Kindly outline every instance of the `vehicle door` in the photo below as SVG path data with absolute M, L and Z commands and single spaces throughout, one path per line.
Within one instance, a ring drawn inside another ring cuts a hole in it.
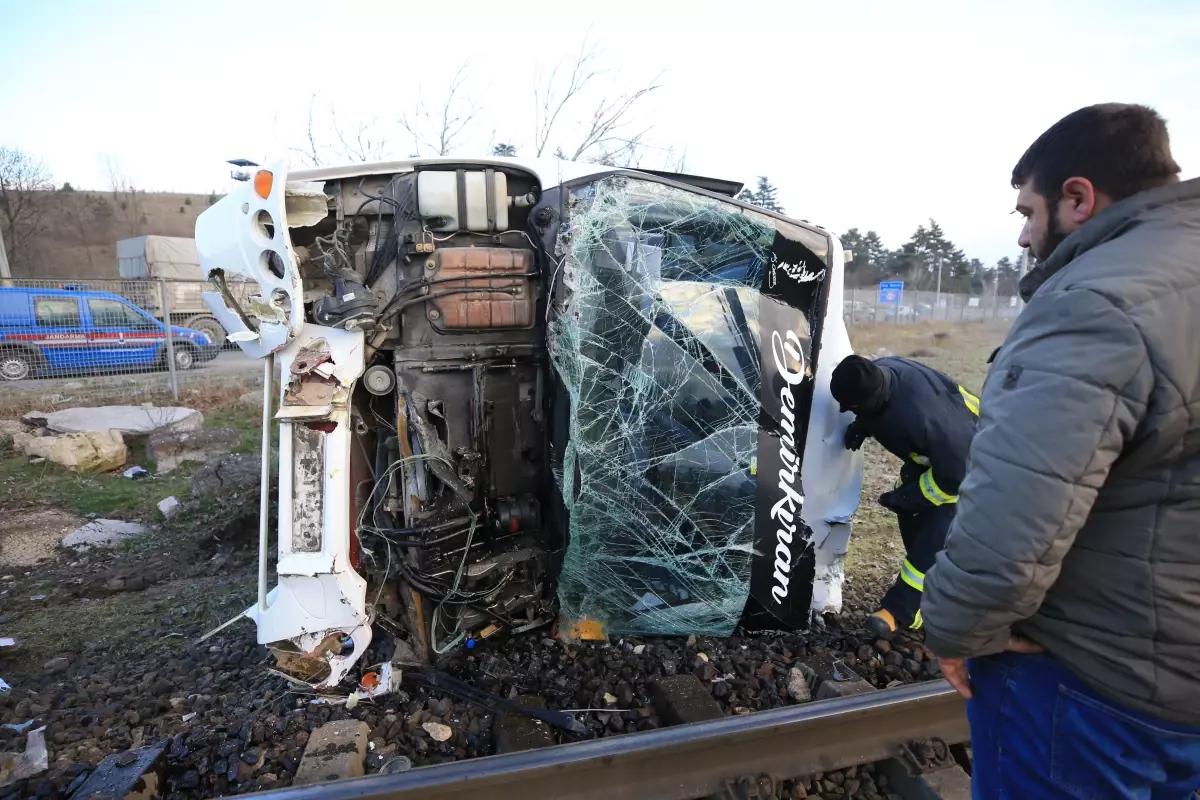
M 48 367 L 53 370 L 68 370 L 87 366 L 88 344 L 81 318 L 79 298 L 68 294 L 34 294 L 32 298 L 34 313 L 34 334 L 31 341 L 42 351 Z
M 86 299 L 88 318 L 88 340 L 95 367 L 126 368 L 153 364 L 165 339 L 165 330 L 159 322 L 135 307 L 115 297 L 90 297 Z

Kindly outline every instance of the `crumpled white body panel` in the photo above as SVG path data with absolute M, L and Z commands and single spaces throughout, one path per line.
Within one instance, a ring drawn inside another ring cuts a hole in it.
M 353 653 L 330 659 L 331 673 L 323 685 L 335 686 L 362 655 L 372 639 L 371 614 L 366 598 L 366 581 L 353 569 L 350 556 L 350 529 L 351 487 L 348 473 L 352 432 L 348 406 L 335 404 L 328 420 L 336 423 L 336 429 L 323 435 L 323 466 L 319 549 L 302 551 L 295 547 L 292 533 L 298 522 L 297 515 L 311 512 L 312 506 L 294 497 L 296 452 L 293 428 L 300 423 L 280 422 L 278 506 L 279 510 L 277 586 L 269 593 L 266 611 L 254 607 L 249 613 L 258 626 L 258 642 L 266 644 L 290 639 L 304 652 L 310 651 L 331 633 L 339 631 L 353 639 Z M 344 387 L 351 387 L 364 368 L 364 334 L 310 324 L 277 355 L 285 385 L 294 360 L 305 347 L 324 339 L 333 362 L 333 375 Z M 287 386 L 280 385 L 281 400 Z
M 801 475 L 805 496 L 803 518 L 812 530 L 816 555 L 812 607 L 815 612 L 836 611 L 841 609 L 845 559 L 851 532 L 850 518 L 858 508 L 862 489 L 862 454 L 844 449 L 844 432 L 854 415 L 841 413 L 829 390 L 832 373 L 839 362 L 853 352 L 842 314 L 843 292 L 843 250 L 836 237 L 831 237 L 834 242 L 827 263 L 840 266 L 830 270 L 828 304 L 823 325 L 817 371 Z
M 196 224 L 196 245 L 201 267 L 207 278 L 217 269 L 224 270 L 228 280 L 257 281 L 262 293 L 261 300 L 243 311 L 260 325 L 258 333 L 251 332 L 217 292 L 205 292 L 202 299 L 233 339 L 251 357 L 260 358 L 277 351 L 304 329 L 303 286 L 288 233 L 289 222 L 286 212 L 286 201 L 288 169 L 286 161 L 279 161 L 267 168 L 273 176 L 271 193 L 264 199 L 257 195 L 252 181 L 237 182 L 228 195 L 200 215 Z M 282 276 L 275 274 L 269 266 L 272 262 L 282 269 Z

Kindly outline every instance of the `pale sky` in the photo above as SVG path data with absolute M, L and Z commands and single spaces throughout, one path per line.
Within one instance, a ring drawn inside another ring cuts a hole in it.
M 531 3 L 309 2 L 305 0 L 204 0 L 198 3 L 140 0 L 105 2 L 0 0 L 0 143 L 41 156 L 59 183 L 105 188 L 101 154 L 113 154 L 142 188 L 192 192 L 225 191 L 229 157 L 269 160 L 302 143 L 310 97 L 317 92 L 322 121 L 331 102 L 346 129 L 373 118 L 398 158 L 415 150 L 395 120 L 412 106 L 418 90 L 435 100 L 467 58 L 465 94 L 482 112 L 455 155 L 483 153 L 492 141 L 513 141 L 528 155 L 533 125 L 533 76 L 575 51 L 587 34 L 604 46 L 608 86 L 628 90 L 662 73 L 663 88 L 637 109 L 635 120 L 655 146 L 686 152 L 687 171 L 751 183 L 759 173 L 771 177 L 789 214 L 843 232 L 850 227 L 878 230 L 889 247 L 897 247 L 931 216 L 968 255 L 988 262 L 1017 253 L 1010 168 L 1043 129 L 1078 107 L 1106 100 L 1152 104 L 1167 118 L 1184 178 L 1200 174 L 1200 2 L 801 2 L 663 2 Z

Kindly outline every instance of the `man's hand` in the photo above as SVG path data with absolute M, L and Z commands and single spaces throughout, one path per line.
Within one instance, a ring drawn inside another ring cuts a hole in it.
M 869 435 L 865 426 L 857 418 L 847 427 L 844 438 L 844 445 L 846 449 L 853 451 L 859 450 Z
M 970 700 L 973 695 L 970 684 L 968 670 L 964 659 L 958 658 L 939 658 L 938 664 L 945 678 L 964 699 Z M 1044 648 L 1036 643 L 1024 638 L 1016 636 L 1011 636 L 1005 648 L 1005 652 L 1013 652 L 1023 654 L 1035 654 L 1044 652 Z
M 944 677 L 964 699 L 969 700 L 973 697 L 970 685 L 968 672 L 964 658 L 939 658 L 938 665 Z

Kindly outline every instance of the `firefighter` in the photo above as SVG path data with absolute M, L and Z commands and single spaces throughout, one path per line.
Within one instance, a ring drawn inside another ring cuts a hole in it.
M 842 412 L 853 411 L 855 418 L 846 431 L 844 443 L 849 450 L 858 450 L 868 436 L 876 439 L 885 448 L 904 462 L 894 489 L 878 497 L 879 504 L 896 514 L 906 554 L 898 578 L 885 595 L 880 606 L 867 620 L 867 627 L 877 635 L 888 637 L 898 629 L 921 629 L 920 606 L 925 574 L 942 548 L 955 512 L 959 485 L 965 474 L 969 445 L 975 432 L 979 408 L 979 399 L 944 374 L 913 360 L 889 356 L 874 361 L 852 354 L 837 365 L 832 376 L 831 391 Z

